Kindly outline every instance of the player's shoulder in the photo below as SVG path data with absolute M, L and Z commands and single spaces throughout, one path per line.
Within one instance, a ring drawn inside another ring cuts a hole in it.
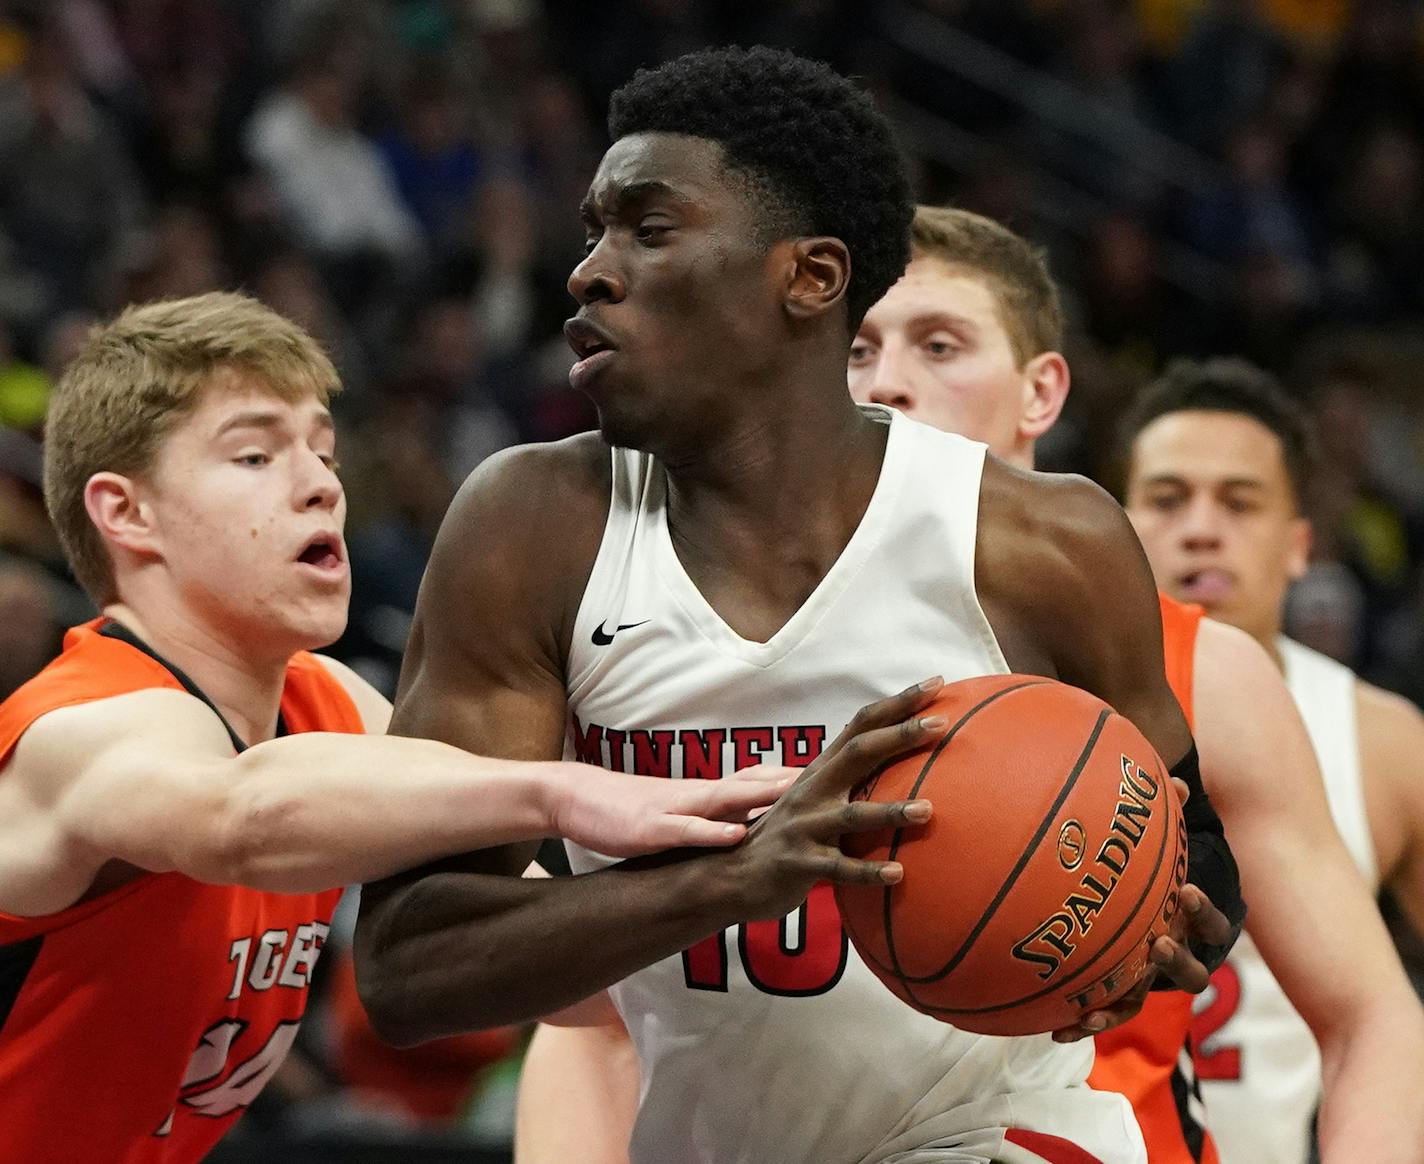
M 311 653 L 304 658 L 336 681 L 345 691 L 355 705 L 367 734 L 384 734 L 388 726 L 392 709 L 391 703 L 373 686 L 348 665 L 330 656 L 319 653 Z
M 484 460 L 464 481 L 452 506 L 452 514 L 466 518 L 537 517 L 544 522 L 586 516 L 589 508 L 607 510 L 612 470 L 609 447 L 596 432 L 578 434 L 559 441 L 524 444 L 505 449 Z
M 1018 586 L 1041 594 L 1046 586 L 1100 589 L 1111 584 L 1111 571 L 1141 552 L 1125 516 L 1113 497 L 1088 478 L 1073 474 L 1045 473 L 1021 469 L 988 455 L 981 480 L 978 541 L 976 551 L 978 571 L 1002 587 Z
M 230 753 L 231 743 L 224 725 L 212 708 L 185 690 L 156 686 L 55 707 L 40 714 L 27 726 L 15 744 L 12 761 L 16 773 L 44 778 L 48 775 L 63 777 L 82 772 L 95 757 L 119 748 L 142 748 L 163 756 L 172 748 L 196 745 Z
M 1203 680 L 1220 681 L 1227 686 L 1236 681 L 1234 677 L 1244 674 L 1259 676 L 1276 670 L 1265 649 L 1248 633 L 1236 627 L 1209 617 L 1201 617 L 1197 625 L 1197 636 L 1195 644 L 1195 657 L 1197 673 Z
M 1357 677 L 1355 681 L 1355 703 L 1362 754 L 1377 750 L 1395 757 L 1395 764 L 1403 756 L 1417 756 L 1424 748 L 1424 712 L 1404 696 L 1369 683 Z

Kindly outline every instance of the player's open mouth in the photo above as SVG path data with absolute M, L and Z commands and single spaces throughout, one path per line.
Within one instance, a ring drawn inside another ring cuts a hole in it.
M 1191 601 L 1207 604 L 1224 599 L 1234 587 L 1235 583 L 1234 576 L 1228 571 L 1218 568 L 1205 568 L 1185 573 L 1179 577 L 1179 586 L 1182 596 Z
M 324 572 L 338 572 L 344 570 L 345 564 L 344 545 L 339 535 L 329 534 L 318 534 L 310 538 L 295 560 Z
M 582 389 L 614 356 L 618 349 L 613 340 L 597 325 L 583 316 L 577 316 L 565 322 L 564 328 L 565 336 L 578 359 L 570 371 L 570 385 L 576 389 Z

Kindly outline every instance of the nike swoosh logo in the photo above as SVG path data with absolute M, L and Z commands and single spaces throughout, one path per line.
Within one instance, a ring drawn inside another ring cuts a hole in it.
M 622 631 L 644 625 L 651 620 L 645 620 L 631 624 L 621 624 L 611 631 L 605 631 L 606 620 L 592 632 L 592 643 L 597 646 L 605 646 L 612 643 L 616 634 Z

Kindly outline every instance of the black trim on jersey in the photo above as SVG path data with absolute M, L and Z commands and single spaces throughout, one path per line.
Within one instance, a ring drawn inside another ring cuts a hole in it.
M 536 859 L 538 864 L 553 877 L 564 877 L 573 876 L 572 871 L 563 842 L 553 837 L 543 841 L 539 847 Z
M 182 686 L 185 690 L 210 708 L 224 726 L 236 751 L 240 753 L 246 750 L 249 745 L 241 739 L 214 703 L 187 674 L 159 654 L 127 627 L 113 619 L 106 619 L 98 630 L 99 634 L 125 643 L 147 655 L 167 670 Z M 276 732 L 277 737 L 288 735 L 288 730 L 279 708 Z
M 44 935 L 37 935 L 31 938 L 0 946 L 0 1030 L 1 1032 L 43 945 Z
M 1191 1078 L 1183 1073 L 1180 1058 L 1171 1075 L 1171 1089 L 1184 1144 L 1193 1160 L 1201 1162 L 1203 1154 L 1206 1128 L 1192 1117 L 1188 1106 L 1190 1097 L 1201 1103 L 1200 1087 L 1194 1072 Z M 1183 1054 L 1190 1060 L 1192 1053 L 1192 1044 L 1189 1036 L 1183 1043 Z

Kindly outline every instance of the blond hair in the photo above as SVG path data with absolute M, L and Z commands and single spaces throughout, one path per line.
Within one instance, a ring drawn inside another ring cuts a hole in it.
M 226 370 L 246 373 L 282 400 L 295 401 L 314 396 L 324 404 L 341 388 L 335 369 L 317 343 L 305 331 L 255 300 L 237 293 L 215 292 L 187 298 L 130 306 L 109 323 L 94 327 L 83 348 L 63 374 L 52 395 L 45 425 L 44 495 L 47 509 L 77 580 L 101 606 L 117 599 L 112 561 L 85 505 L 85 487 L 94 474 L 107 471 L 133 477 L 151 469 L 163 440 L 178 420 L 192 412 L 216 374 Z
M 1044 251 L 992 219 L 962 209 L 919 205 L 911 226 L 912 259 L 929 258 L 966 271 L 984 281 L 994 297 L 1019 366 L 1040 353 L 1061 349 L 1063 341 L 1063 311 L 1059 292 L 1048 270 Z

